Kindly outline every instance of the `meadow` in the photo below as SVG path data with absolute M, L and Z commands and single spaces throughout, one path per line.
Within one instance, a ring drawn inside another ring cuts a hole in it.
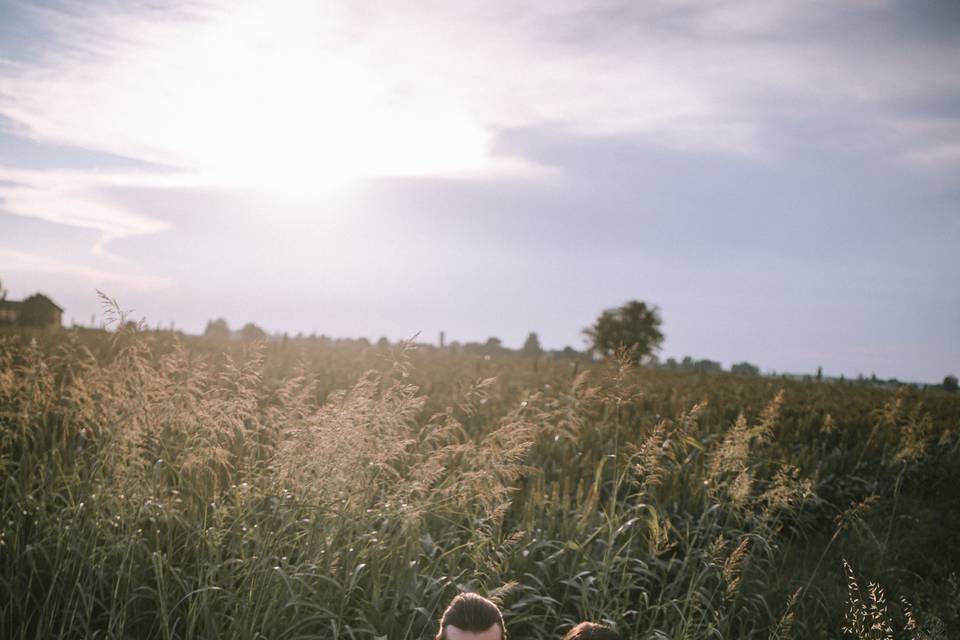
M 599 362 L 480 356 L 406 345 L 383 347 L 295 340 L 254 344 L 178 336 L 124 324 L 111 331 L 8 332 L 0 336 L 0 638 L 379 638 L 432 638 L 441 610 L 460 589 L 477 590 L 501 602 L 512 638 L 556 638 L 580 619 L 609 621 L 627 638 L 960 638 L 960 397 L 941 391 L 646 369 L 622 358 Z

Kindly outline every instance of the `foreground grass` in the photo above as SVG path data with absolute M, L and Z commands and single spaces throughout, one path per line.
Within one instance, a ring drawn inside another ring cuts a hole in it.
M 960 478 L 960 402 L 945 393 L 636 370 L 623 361 L 594 366 L 508 358 L 489 360 L 443 352 L 299 343 L 253 346 L 178 339 L 127 327 L 112 334 L 8 335 L 0 343 L 0 525 L 0 637 L 209 638 L 419 638 L 431 636 L 441 609 L 459 589 L 475 589 L 500 599 L 513 637 L 555 638 L 581 618 L 608 620 L 629 638 L 935 637 L 960 634 L 960 551 L 951 542 L 960 523 L 956 486 Z

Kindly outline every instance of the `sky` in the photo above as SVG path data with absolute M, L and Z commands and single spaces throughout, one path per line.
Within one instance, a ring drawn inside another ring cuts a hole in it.
M 765 371 L 879 376 L 934 383 L 960 368 L 960 4 L 952 0 L 822 0 L 477 1 L 412 3 L 212 0 L 208 2 L 0 2 L 0 279 L 12 300 L 42 291 L 63 307 L 66 324 L 100 323 L 99 288 L 149 323 L 199 334 L 211 318 L 224 317 L 235 329 L 251 321 L 272 332 L 399 338 L 483 341 L 493 335 L 515 348 L 534 330 L 546 348 L 585 347 L 582 332 L 604 310 L 637 298 L 660 307 L 666 338 L 660 356 L 755 362 Z

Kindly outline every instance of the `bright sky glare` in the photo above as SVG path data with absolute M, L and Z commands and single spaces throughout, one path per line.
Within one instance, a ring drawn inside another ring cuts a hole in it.
M 13 298 L 43 290 L 81 324 L 98 311 L 94 288 L 104 289 L 149 320 L 199 333 L 209 318 L 224 316 L 235 327 L 252 320 L 272 331 L 394 338 L 447 331 L 448 339 L 483 340 L 494 334 L 515 347 L 533 330 L 548 347 L 583 346 L 580 331 L 603 309 L 637 297 L 661 306 L 667 338 L 663 355 L 751 361 L 768 370 L 876 375 L 934 381 L 960 369 L 960 272 L 955 256 L 960 220 L 960 8 L 950 0 L 813 2 L 679 0 L 647 2 L 456 3 L 290 2 L 52 2 L 0 5 L 0 277 Z

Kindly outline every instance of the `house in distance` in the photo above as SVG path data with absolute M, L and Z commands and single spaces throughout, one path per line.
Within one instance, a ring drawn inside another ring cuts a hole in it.
M 61 327 L 63 310 L 44 294 L 35 294 L 22 301 L 16 301 L 0 299 L 0 326 L 37 327 L 41 328 L 52 327 Z

